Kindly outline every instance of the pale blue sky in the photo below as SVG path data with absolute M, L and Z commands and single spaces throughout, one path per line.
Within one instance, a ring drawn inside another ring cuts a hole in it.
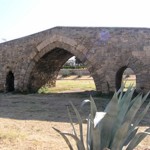
M 150 0 L 0 0 L 0 41 L 3 41 L 2 38 L 9 40 L 17 38 L 38 32 L 47 29 L 57 26 L 82 26 L 115 27 L 150 27 Z

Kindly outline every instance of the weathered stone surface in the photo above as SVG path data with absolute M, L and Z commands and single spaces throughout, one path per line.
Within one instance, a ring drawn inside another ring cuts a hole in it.
M 115 91 L 116 83 L 121 82 L 117 79 L 117 75 L 119 79 L 124 69 L 128 67 L 132 69 L 137 76 L 137 90 L 140 91 L 141 90 L 148 91 L 150 87 L 150 29 L 144 28 L 89 28 L 67 27 L 56 27 L 51 29 L 28 36 L 18 39 L 6 42 L 0 44 L 0 90 L 5 92 L 6 86 L 6 78 L 9 71 L 13 72 L 14 78 L 14 82 L 15 90 L 24 91 L 35 91 L 48 81 L 51 85 L 55 85 L 55 80 L 62 65 L 72 56 L 77 56 L 82 62 L 86 64 L 89 71 L 93 77 L 97 90 L 106 93 L 110 91 Z M 121 74 L 117 73 L 120 72 Z

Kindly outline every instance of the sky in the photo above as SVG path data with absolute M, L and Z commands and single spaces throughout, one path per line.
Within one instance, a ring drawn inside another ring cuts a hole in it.
M 150 0 L 0 0 L 0 42 L 8 41 L 14 39 L 35 33 L 58 26 L 64 26 L 97 27 L 143 27 L 150 28 Z

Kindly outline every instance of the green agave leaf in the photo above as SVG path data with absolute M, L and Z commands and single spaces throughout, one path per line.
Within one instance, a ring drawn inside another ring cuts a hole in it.
M 117 123 L 118 125 L 122 124 L 122 123 L 127 112 L 132 98 L 134 91 L 135 90 L 130 90 L 132 91 L 128 91 L 125 95 L 123 99 L 124 103 L 123 101 L 121 106 L 119 105 L 120 106 L 119 109 L 118 118 Z
M 87 99 L 83 101 L 82 100 L 81 107 L 81 108 L 86 104 L 91 102 L 91 101 Z
M 125 137 L 126 137 L 128 132 L 129 124 L 130 123 L 126 122 L 124 124 L 120 126 L 120 127 L 116 132 L 115 136 L 113 140 L 113 142 L 111 146 L 111 150 L 122 150 L 122 148 L 124 143 Z
M 131 95 L 130 101 L 135 90 L 135 89 L 131 87 L 130 86 L 122 97 L 119 97 L 119 108 L 121 108 L 121 107 L 125 102 L 126 104 L 127 97 L 129 97 L 130 97 Z M 129 96 L 129 95 L 130 95 L 130 96 Z
M 94 99 L 93 100 L 92 96 L 90 96 L 90 100 L 87 99 L 82 102 L 81 105 L 81 109 L 85 104 L 90 103 L 91 109 L 90 111 L 92 116 L 94 117 L 92 118 L 94 118 L 97 111 L 97 109 Z
M 100 147 L 100 141 L 101 141 L 100 136 L 100 132 L 101 132 L 98 124 L 97 127 L 94 128 L 94 119 L 97 112 L 97 108 L 94 100 L 90 95 L 91 105 L 91 112 L 90 116 L 91 128 L 91 133 L 92 139 L 93 141 L 91 142 L 93 142 L 92 145 L 93 146 L 91 150 L 93 149 L 94 150 L 98 150 Z
M 135 116 L 135 115 L 139 109 L 142 103 L 142 95 L 138 96 L 140 97 L 137 97 L 136 101 L 134 102 L 132 106 L 128 111 L 125 117 L 124 122 L 129 121 L 130 123 L 130 125 L 132 121 Z
M 143 94 L 139 93 L 131 102 L 129 108 L 130 109 L 137 99 L 137 98 Z M 141 98 L 142 100 L 141 103 L 142 101 L 141 106 L 147 98 L 150 93 L 150 90 L 143 98 Z
M 90 95 L 90 101 L 88 100 L 83 101 L 82 105 L 81 106 L 81 107 L 85 105 L 84 104 L 88 103 L 89 101 L 90 103 L 90 108 L 91 108 L 90 112 L 91 114 L 89 115 L 90 117 L 88 121 L 88 130 L 89 130 L 91 131 L 87 131 L 88 136 L 87 139 L 87 147 L 91 149 L 89 150 L 95 150 L 99 149 L 100 145 L 100 140 L 101 142 L 100 137 L 100 132 L 99 125 L 96 125 L 98 126 L 94 128 L 94 120 L 97 110 L 97 108 L 94 100 Z M 92 137 L 89 137 L 90 136 Z
M 144 138 L 148 135 L 150 135 L 150 128 L 149 128 L 144 131 L 146 132 L 141 132 L 136 135 L 132 140 L 128 146 L 126 150 L 133 150 Z
M 72 118 L 70 112 L 69 107 L 67 107 L 67 110 L 70 121 L 70 123 L 73 129 L 73 133 L 74 133 L 76 137 L 77 135 L 77 134 L 73 124 Z
M 92 96 L 90 96 L 91 104 L 91 112 L 92 118 L 94 118 L 97 111 L 97 109 L 94 99 L 93 100 Z
M 119 93 L 123 93 L 123 90 L 125 86 L 125 84 L 121 84 L 121 85 L 120 89 L 116 92 L 119 94 Z M 126 84 L 126 81 L 125 82 Z
M 117 92 L 115 92 L 111 100 L 106 107 L 104 111 L 105 112 L 106 112 L 112 115 L 113 116 L 115 116 L 118 110 L 118 97 Z
M 126 141 L 127 140 L 125 144 L 126 146 L 128 142 L 129 143 L 134 137 L 136 133 L 138 128 L 135 127 L 140 123 L 140 122 L 143 118 L 147 112 L 150 106 L 150 101 L 146 107 L 143 112 L 142 111 L 133 123 L 131 127 L 130 125 L 130 128 L 128 132 L 129 137 L 128 135 L 127 137 Z M 148 92 L 144 97 L 143 99 L 145 100 L 141 100 L 144 102 L 148 96 L 149 94 Z M 136 99 L 138 98 L 136 97 L 135 97 Z M 134 102 L 136 102 L 135 99 Z M 138 96 L 139 98 L 139 95 Z
M 116 122 L 118 114 L 119 107 L 118 106 L 118 94 L 119 93 L 115 92 L 113 97 L 111 101 L 109 103 L 104 111 L 104 112 L 108 112 L 107 113 L 102 120 L 102 127 L 101 131 L 102 129 L 101 133 L 102 137 L 101 138 L 102 142 L 101 143 L 101 148 L 109 147 L 111 145 L 113 137 L 114 137 L 115 133 L 115 129 L 114 129 L 116 125 Z
M 129 106 L 134 92 L 134 89 L 130 89 L 132 88 L 128 89 L 126 93 L 125 93 L 120 101 L 119 108 L 118 108 L 119 110 L 116 121 L 113 131 L 112 131 L 113 133 L 112 136 L 113 134 L 112 139 L 113 139 L 116 133 L 116 132 L 121 126 L 124 121 L 126 113 L 127 113 L 128 109 Z M 113 143 L 109 144 L 112 145 L 112 144 Z M 128 134 L 130 134 L 129 132 Z M 129 123 L 130 125 L 130 122 Z
M 113 132 L 114 128 L 114 126 L 116 123 L 117 116 L 111 116 L 107 113 L 104 117 L 101 122 L 101 149 L 102 149 L 106 147 L 110 148 L 113 140 L 114 138 L 115 133 Z
M 91 123 L 92 125 L 91 120 L 91 115 L 89 115 L 87 123 L 87 134 L 86 139 L 87 137 L 86 142 L 87 146 L 87 150 L 92 150 L 93 148 L 93 137 L 92 134 L 93 134 L 92 130 L 93 132 L 92 128 Z
M 64 133 L 63 133 L 59 130 L 53 127 L 52 128 L 62 136 L 68 146 L 70 150 L 73 150 L 73 148 L 70 142 L 67 137 L 66 137 Z
M 141 96 L 141 93 L 139 93 L 135 98 L 134 97 L 130 103 L 130 105 L 128 109 L 130 109 L 137 99 L 137 98 Z
M 81 110 L 82 110 L 85 105 L 85 104 L 90 103 L 91 103 L 91 101 L 87 99 L 83 101 L 82 102 L 80 106 Z M 86 119 L 87 117 L 84 119 L 83 120 L 88 120 Z M 89 109 L 88 111 L 90 111 Z M 90 105 L 90 107 L 91 107 L 91 106 Z M 83 122 L 84 122 L 85 121 L 83 121 Z
M 75 113 L 78 120 L 80 132 L 80 137 L 81 141 L 83 144 L 84 145 L 83 137 L 83 133 L 82 120 L 80 115 L 78 111 L 75 106 L 74 106 L 72 102 L 70 102 L 71 105 Z
M 100 138 L 101 132 L 101 127 L 99 126 L 102 126 L 98 124 L 94 129 L 94 124 L 95 123 L 91 122 L 92 127 L 91 128 L 92 132 L 93 136 L 92 134 L 93 140 L 93 150 L 97 150 L 100 149 L 101 145 L 101 136 Z
M 120 90 L 117 91 L 118 99 L 118 103 L 119 103 L 123 96 L 123 91 L 124 87 L 121 87 Z
M 143 104 L 149 95 L 150 93 L 150 91 L 143 97 L 142 102 Z
M 143 112 L 140 113 L 137 118 L 133 124 L 133 128 L 137 126 L 143 118 L 149 109 L 150 107 L 150 102 L 149 102 Z
M 71 137 L 75 140 L 77 144 L 78 150 L 85 150 L 84 144 L 79 138 L 72 134 L 68 133 L 64 133 L 62 134 L 67 135 Z
M 127 136 L 125 141 L 123 145 L 124 146 L 128 145 L 130 141 L 134 138 L 139 128 L 138 127 L 136 128 L 129 133 L 128 132 L 128 136 Z

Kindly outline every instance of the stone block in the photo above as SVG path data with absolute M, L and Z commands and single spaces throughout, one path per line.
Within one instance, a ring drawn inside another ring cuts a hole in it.
M 146 54 L 146 56 L 150 57 L 150 46 L 146 46 L 145 45 L 144 50 Z

